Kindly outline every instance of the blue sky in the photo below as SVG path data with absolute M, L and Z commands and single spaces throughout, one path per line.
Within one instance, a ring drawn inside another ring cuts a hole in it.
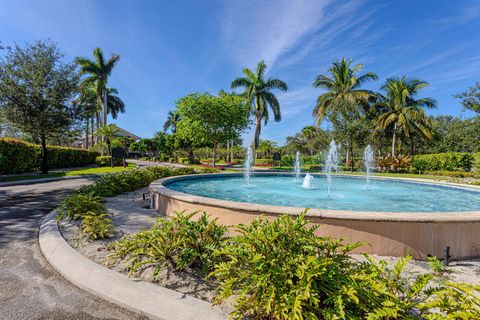
M 0 40 L 4 45 L 21 44 L 49 38 L 58 44 L 68 61 L 77 56 L 90 56 L 94 47 L 100 46 L 107 55 L 114 53 L 120 54 L 121 60 L 111 76 L 110 85 L 116 87 L 127 106 L 127 113 L 119 116 L 115 123 L 143 137 L 148 137 L 161 129 L 167 112 L 174 107 L 177 98 L 195 91 L 208 91 L 215 93 L 223 88 L 228 89 L 231 81 L 240 75 L 243 67 L 253 68 L 259 60 L 264 59 L 268 66 L 268 75 L 278 77 L 289 84 L 289 92 L 277 94 L 281 104 L 283 119 L 280 123 L 271 122 L 262 130 L 262 138 L 284 143 L 285 137 L 313 123 L 311 112 L 320 90 L 311 88 L 314 76 L 326 71 L 333 60 L 346 57 L 365 65 L 365 70 L 376 72 L 382 79 L 367 86 L 371 89 L 378 89 L 386 77 L 407 75 L 428 80 L 431 85 L 423 93 L 438 100 L 438 109 L 430 113 L 469 116 L 452 96 L 480 80 L 480 2 L 476 0 L 369 1 L 289 0 L 263 1 L 234 0 L 212 1 L 201 0 L 163 1 L 72 1 L 34 1 L 0 0 Z

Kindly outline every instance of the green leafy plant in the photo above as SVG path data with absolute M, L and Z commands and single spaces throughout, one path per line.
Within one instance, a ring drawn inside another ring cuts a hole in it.
M 107 238 L 114 234 L 115 230 L 114 231 L 113 223 L 108 214 L 104 213 L 98 214 L 95 212 L 89 211 L 84 214 L 81 224 L 82 231 L 86 234 L 89 240 L 94 240 Z
M 84 194 L 80 193 L 76 193 L 66 198 L 62 201 L 60 205 L 57 209 L 57 219 L 65 219 L 78 220 L 83 218 L 87 212 L 92 212 L 98 215 L 107 213 L 106 209 L 102 202 L 102 199 L 92 193 Z
M 437 258 L 433 256 L 427 258 L 429 267 L 435 274 L 442 274 L 447 271 L 446 267 L 442 262 L 442 261 Z
M 226 227 L 218 225 L 215 220 L 210 220 L 209 215 L 204 212 L 197 221 L 191 219 L 198 213 L 196 212 L 186 215 L 183 212 L 178 214 L 173 220 L 179 227 L 179 250 L 175 260 L 178 269 L 184 269 L 191 266 L 194 266 L 208 273 L 218 260 L 213 254 L 222 246 L 225 239 Z
M 170 219 L 159 218 L 153 228 L 127 236 L 116 242 L 112 246 L 112 253 L 108 259 L 112 263 L 126 258 L 125 268 L 131 275 L 144 268 L 150 266 L 154 266 L 154 278 L 157 279 L 160 271 L 168 264 L 179 270 L 191 267 L 208 272 L 217 260 L 213 253 L 220 248 L 223 242 L 226 228 L 217 224 L 215 220 L 210 220 L 207 214 L 203 213 L 198 220 L 192 219 L 196 213 L 186 215 L 182 212 Z
M 348 287 L 350 266 L 352 262 L 347 253 L 361 244 L 343 245 L 341 239 L 333 239 L 326 237 L 316 237 L 315 232 L 318 227 L 308 227 L 304 212 L 295 219 L 289 216 L 283 216 L 272 222 L 265 219 L 256 219 L 249 225 L 241 225 L 236 228 L 239 235 L 232 238 L 217 253 L 224 261 L 217 264 L 214 271 L 209 275 L 220 281 L 219 294 L 216 301 L 220 303 L 235 295 L 232 317 L 239 320 L 247 316 L 257 319 L 310 319 L 323 318 L 334 319 L 329 315 L 344 314 L 357 299 L 354 291 Z
M 219 294 L 215 302 L 220 303 L 233 297 L 234 301 L 234 310 L 231 315 L 234 319 L 252 318 L 257 319 L 370 319 L 386 320 L 409 319 L 478 319 L 480 315 L 479 287 L 466 284 L 433 281 L 433 274 L 423 274 L 413 278 L 405 276 L 405 269 L 411 257 L 402 258 L 392 266 L 384 260 L 377 260 L 365 254 L 364 261 L 353 260 L 348 254 L 352 249 L 357 248 L 360 244 L 344 245 L 342 240 L 315 236 L 316 227 L 308 227 L 304 212 L 296 218 L 289 216 L 283 216 L 272 222 L 265 219 L 257 219 L 249 226 L 242 225 L 237 227 L 238 234 L 227 241 L 225 246 L 217 252 L 221 259 L 210 275 L 219 281 Z

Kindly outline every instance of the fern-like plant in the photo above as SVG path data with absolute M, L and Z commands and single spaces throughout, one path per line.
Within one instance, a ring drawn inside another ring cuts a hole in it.
M 81 225 L 81 228 L 84 234 L 86 234 L 89 240 L 94 240 L 107 238 L 114 234 L 115 230 L 114 231 L 113 223 L 108 214 L 104 213 L 98 214 L 94 212 L 88 211 L 83 217 Z

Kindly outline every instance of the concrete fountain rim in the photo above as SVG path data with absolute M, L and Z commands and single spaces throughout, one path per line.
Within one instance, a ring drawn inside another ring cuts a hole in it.
M 236 172 L 232 173 L 217 173 L 186 175 L 169 177 L 157 180 L 151 183 L 149 187 L 150 191 L 159 195 L 192 204 L 204 205 L 248 212 L 256 214 L 277 215 L 285 214 L 295 216 L 300 214 L 305 208 L 299 207 L 279 206 L 242 202 L 230 201 L 194 195 L 169 189 L 167 185 L 175 181 L 216 177 L 243 176 L 243 173 Z M 480 222 L 480 211 L 450 212 L 383 212 L 365 211 L 331 210 L 312 208 L 307 212 L 307 217 L 326 219 L 370 221 L 426 222 L 433 223 Z M 371 179 L 384 180 L 399 181 L 453 188 L 480 192 L 480 186 L 461 185 L 461 184 L 413 178 L 389 177 L 372 176 Z M 288 176 L 295 175 L 295 173 L 283 172 L 253 172 L 255 176 L 264 175 L 262 176 L 275 175 Z M 333 174 L 334 176 L 338 176 L 356 178 L 365 178 L 365 176 L 357 175 Z M 310 173 L 314 175 L 324 175 L 321 173 Z

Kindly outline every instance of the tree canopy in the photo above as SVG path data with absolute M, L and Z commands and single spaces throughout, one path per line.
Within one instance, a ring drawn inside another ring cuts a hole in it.
M 177 123 L 175 136 L 184 144 L 188 144 L 191 148 L 207 146 L 213 146 L 215 160 L 215 150 L 219 143 L 225 142 L 230 139 L 235 139 L 249 124 L 248 117 L 250 108 L 246 99 L 234 94 L 223 94 L 216 96 L 206 93 L 195 93 L 178 99 L 176 107 L 176 112 L 180 119 Z
M 32 45 L 28 45 L 24 48 L 17 45 L 7 50 L 6 56 L 0 64 L 0 105 L 4 117 L 10 122 L 14 123 L 17 128 L 37 138 L 41 142 L 43 155 L 42 172 L 47 173 L 48 169 L 46 141 L 48 137 L 52 137 L 64 134 L 74 125 L 79 115 L 79 110 L 72 102 L 78 90 L 79 77 L 74 64 L 61 62 L 63 56 L 55 44 L 48 41 L 39 41 Z

